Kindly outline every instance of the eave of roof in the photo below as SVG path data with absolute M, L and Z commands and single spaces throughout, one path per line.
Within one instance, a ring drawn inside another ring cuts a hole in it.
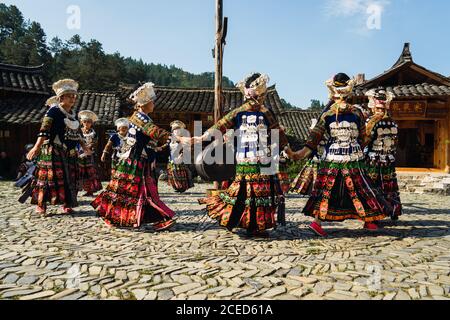
M 436 72 L 429 70 L 422 66 L 415 63 L 412 57 L 410 50 L 410 43 L 405 43 L 402 53 L 397 61 L 390 69 L 379 75 L 357 86 L 358 87 L 368 88 L 373 87 L 373 84 L 378 82 L 381 80 L 386 79 L 390 77 L 398 72 L 403 69 L 409 68 L 426 76 L 442 84 L 443 85 L 450 86 L 450 78 Z

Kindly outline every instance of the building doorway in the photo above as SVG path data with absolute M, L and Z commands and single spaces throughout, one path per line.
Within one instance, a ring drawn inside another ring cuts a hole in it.
M 397 167 L 422 168 L 434 168 L 435 137 L 435 121 L 399 121 L 399 128 L 397 156 Z

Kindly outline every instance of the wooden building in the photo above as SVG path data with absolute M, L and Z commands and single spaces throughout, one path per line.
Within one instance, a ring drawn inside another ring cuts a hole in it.
M 24 154 L 25 145 L 35 143 L 42 120 L 47 110 L 45 102 L 52 95 L 51 90 L 44 79 L 42 66 L 34 67 L 28 67 L 0 64 L 0 150 L 6 151 L 13 162 L 13 170 L 17 167 Z M 99 149 L 103 148 L 106 143 L 107 131 L 114 128 L 114 121 L 120 117 L 120 101 L 115 92 L 109 93 L 102 93 L 86 91 L 80 91 L 75 108 L 76 113 L 82 110 L 90 110 L 99 115 L 99 122 L 94 127 L 100 138 Z M 102 166 L 103 177 L 109 172 L 108 166 Z
M 28 121 L 34 117 L 40 112 L 34 106 L 44 105 L 46 100 L 49 95 L 47 84 L 43 76 L 43 66 L 31 67 L 24 67 L 5 64 L 0 64 L 0 151 L 5 151 L 11 160 L 12 167 L 9 176 L 15 176 L 15 170 L 24 152 L 24 146 L 34 140 L 36 135 L 34 126 Z M 34 139 L 29 138 L 34 135 Z M 33 110 L 30 112 L 25 110 Z
M 367 99 L 364 94 L 368 89 L 383 87 L 387 90 L 394 93 L 395 98 L 391 106 L 391 112 L 394 119 L 399 123 L 399 143 L 397 157 L 397 166 L 413 168 L 433 168 L 450 172 L 450 78 L 429 70 L 415 63 L 412 56 L 409 43 L 406 43 L 399 59 L 390 69 L 368 81 L 362 80 L 360 84 L 355 87 L 354 103 L 367 103 Z

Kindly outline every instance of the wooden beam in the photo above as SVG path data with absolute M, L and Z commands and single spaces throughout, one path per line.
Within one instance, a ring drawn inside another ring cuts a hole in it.
M 434 80 L 439 82 L 444 85 L 450 86 L 450 80 L 448 80 L 443 76 L 439 76 L 425 69 L 418 65 L 413 64 L 409 67 L 412 69 Z

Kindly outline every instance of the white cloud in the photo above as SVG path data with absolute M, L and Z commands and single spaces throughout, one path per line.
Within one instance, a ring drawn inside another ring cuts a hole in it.
M 373 30 L 379 30 L 379 28 L 369 28 L 369 26 L 377 25 L 381 25 L 381 21 L 379 21 L 374 24 L 374 15 L 379 15 L 379 19 L 381 19 L 381 14 L 385 12 L 385 8 L 392 2 L 389 0 L 327 0 L 324 8 L 326 16 L 330 18 L 344 18 L 351 19 L 350 21 L 353 25 L 350 31 L 362 35 L 368 35 Z
M 367 9 L 372 6 L 380 8 L 380 10 L 384 11 L 385 7 L 390 4 L 390 0 L 377 0 L 379 1 L 371 0 L 327 0 L 325 7 L 325 11 L 326 15 L 330 16 L 339 17 L 347 17 L 359 15 L 367 15 Z
M 354 15 L 363 11 L 363 0 L 328 0 L 325 6 L 326 14 L 329 16 L 341 17 L 342 16 L 346 17 Z

